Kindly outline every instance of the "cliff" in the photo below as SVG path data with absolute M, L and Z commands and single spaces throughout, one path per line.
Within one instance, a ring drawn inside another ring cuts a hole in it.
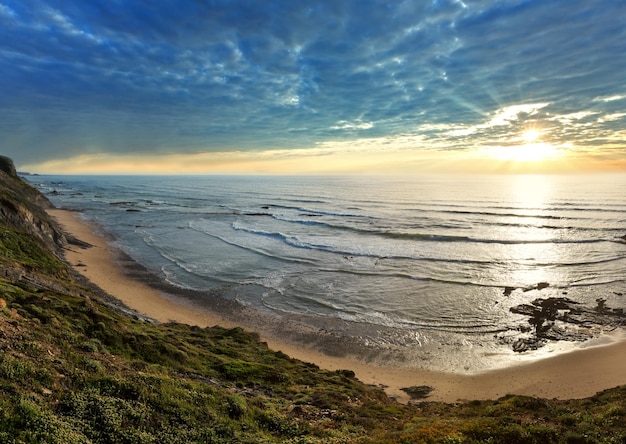
M 53 288 L 57 290 L 68 290 L 66 283 L 71 271 L 62 261 L 62 250 L 72 239 L 68 239 L 45 211 L 53 205 L 37 190 L 18 177 L 12 160 L 0 155 L 0 239 L 0 276 L 12 283 L 24 282 L 35 288 Z
M 30 234 L 41 240 L 51 252 L 66 244 L 67 240 L 45 212 L 45 208 L 52 208 L 52 203 L 34 188 L 19 178 L 12 161 L 8 157 L 0 156 L 0 222 Z

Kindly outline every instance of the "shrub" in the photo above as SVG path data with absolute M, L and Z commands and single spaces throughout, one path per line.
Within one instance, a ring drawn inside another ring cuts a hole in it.
M 0 357 L 0 375 L 10 380 L 20 380 L 29 377 L 33 372 L 33 368 L 29 361 L 22 359 L 18 359 L 8 355 Z
M 247 409 L 247 404 L 246 399 L 239 395 L 231 395 L 227 400 L 227 410 L 228 414 L 231 419 L 239 419 L 246 413 Z

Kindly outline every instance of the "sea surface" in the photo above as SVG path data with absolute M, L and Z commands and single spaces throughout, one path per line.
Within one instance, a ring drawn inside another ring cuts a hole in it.
M 378 358 L 393 364 L 471 372 L 497 367 L 522 358 L 510 350 L 510 339 L 525 334 L 526 319 L 509 311 L 511 307 L 541 297 L 566 296 L 589 306 L 602 297 L 609 307 L 626 307 L 626 203 L 626 174 L 576 176 L 499 175 L 387 177 L 117 176 L 32 176 L 28 177 L 57 207 L 80 211 L 86 219 L 99 223 L 121 249 L 156 276 L 176 286 L 234 300 L 247 307 L 319 329 L 354 346 L 369 361 Z M 548 283 L 547 289 L 524 291 L 540 283 Z M 564 345 L 554 345 L 549 351 L 560 350 Z M 506 296 L 505 287 L 516 288 Z

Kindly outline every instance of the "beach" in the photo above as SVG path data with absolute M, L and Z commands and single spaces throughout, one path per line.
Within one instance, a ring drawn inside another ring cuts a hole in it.
M 412 368 L 393 368 L 371 365 L 350 357 L 329 355 L 287 340 L 275 334 L 252 328 L 269 347 L 301 360 L 314 363 L 323 369 L 351 369 L 362 382 L 383 386 L 387 393 L 402 402 L 410 400 L 401 388 L 426 385 L 434 388 L 428 400 L 450 402 L 479 399 L 496 399 L 507 394 L 527 395 L 550 399 L 554 398 L 565 399 L 589 397 L 602 390 L 626 384 L 626 343 L 619 333 L 602 341 L 595 341 L 598 345 L 539 359 L 533 362 L 488 372 L 470 375 L 435 372 Z M 87 223 L 76 213 L 64 210 L 49 210 L 49 214 L 56 219 L 66 232 L 92 246 L 87 248 L 69 244 L 65 252 L 66 259 L 77 271 L 106 292 L 137 312 L 161 322 L 175 321 L 203 327 L 218 325 L 225 327 L 240 326 L 249 330 L 250 325 L 241 325 L 229 319 L 217 310 L 210 310 L 168 290 L 133 277 L 121 263 L 122 255 L 95 227 Z

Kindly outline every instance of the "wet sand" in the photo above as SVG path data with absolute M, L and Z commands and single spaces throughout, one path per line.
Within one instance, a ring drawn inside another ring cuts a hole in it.
M 609 339 L 606 344 L 581 349 L 544 358 L 525 364 L 516 364 L 504 369 L 472 375 L 452 374 L 409 368 L 391 368 L 372 365 L 350 358 L 330 356 L 314 349 L 286 341 L 278 335 L 255 329 L 260 334 L 261 340 L 267 342 L 270 348 L 282 351 L 288 355 L 301 360 L 314 363 L 325 370 L 351 369 L 362 382 L 384 386 L 387 393 L 402 402 L 407 402 L 410 398 L 400 389 L 404 387 L 427 385 L 435 388 L 428 400 L 449 402 L 480 399 L 496 399 L 507 394 L 525 395 L 546 398 L 568 399 L 589 397 L 602 390 L 626 384 L 626 341 L 622 332 Z M 169 291 L 167 286 L 150 285 L 143 280 L 132 276 L 128 271 L 128 267 L 121 264 L 122 254 L 76 213 L 63 210 L 49 210 L 49 214 L 55 218 L 66 232 L 93 246 L 89 249 L 69 244 L 64 255 L 77 271 L 106 292 L 137 312 L 161 322 L 174 321 L 200 326 L 247 327 L 219 313 L 229 309 L 228 303 L 218 309 L 212 310 L 194 303 L 177 292 Z

